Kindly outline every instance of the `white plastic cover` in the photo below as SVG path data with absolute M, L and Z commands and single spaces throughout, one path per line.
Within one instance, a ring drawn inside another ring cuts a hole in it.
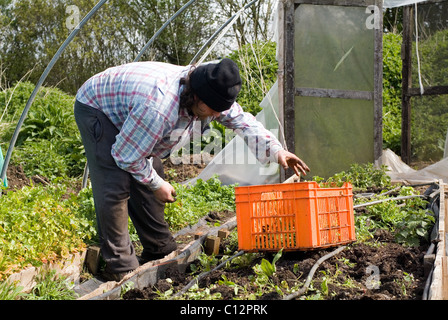
M 251 185 L 260 185 L 280 182 L 279 167 L 278 163 L 272 163 L 264 165 L 257 161 L 254 155 L 246 145 L 242 138 L 235 136 L 211 161 L 197 177 L 185 182 L 194 184 L 197 179 L 207 180 L 217 173 L 222 184 L 226 185 L 238 183 L 240 186 Z M 259 121 L 276 136 L 278 137 L 279 128 L 278 117 L 278 84 L 276 81 L 266 96 L 260 104 L 263 109 L 257 114 L 256 119 Z
M 448 181 L 448 158 L 446 158 L 420 170 L 416 170 L 410 167 L 401 160 L 394 152 L 389 149 L 384 150 L 381 158 L 382 164 L 388 166 L 389 170 L 387 173 L 393 182 L 405 182 L 411 184 L 415 184 L 436 182 L 439 180 Z
M 384 0 L 383 4 L 383 8 L 385 8 L 385 9 L 398 7 L 415 4 L 415 3 L 426 2 L 426 0 Z

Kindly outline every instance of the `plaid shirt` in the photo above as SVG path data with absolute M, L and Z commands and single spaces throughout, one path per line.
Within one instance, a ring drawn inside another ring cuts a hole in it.
M 76 99 L 81 102 L 102 111 L 120 131 L 112 148 L 111 154 L 120 168 L 129 172 L 139 181 L 154 190 L 160 187 L 163 181 L 152 168 L 152 156 L 166 158 L 182 140 L 191 135 L 199 118 L 191 114 L 183 108 L 179 108 L 179 96 L 182 89 L 178 81 L 189 72 L 190 66 L 184 67 L 158 62 L 135 62 L 111 68 L 90 78 L 78 91 Z M 259 161 L 263 163 L 275 160 L 274 156 L 282 147 L 278 140 L 267 130 L 250 114 L 244 112 L 238 103 L 234 103 L 230 109 L 222 113 L 216 120 L 242 136 L 255 136 L 255 140 L 249 138 L 249 145 Z M 202 122 L 201 128 L 216 118 L 211 117 Z

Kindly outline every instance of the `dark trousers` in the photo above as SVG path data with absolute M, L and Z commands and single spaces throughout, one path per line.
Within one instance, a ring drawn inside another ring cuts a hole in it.
M 111 148 L 119 131 L 106 116 L 103 112 L 76 101 L 74 108 L 76 122 L 80 131 L 86 154 L 90 175 L 96 213 L 101 253 L 107 265 L 108 271 L 116 273 L 132 270 L 139 266 L 128 232 L 128 217 L 130 217 L 144 249 L 142 256 L 167 254 L 175 249 L 176 245 L 164 217 L 165 204 L 156 199 L 152 191 L 146 186 L 141 184 L 133 178 L 131 174 L 119 168 L 111 155 Z M 154 157 L 153 164 L 154 168 L 162 178 L 164 177 L 162 161 Z

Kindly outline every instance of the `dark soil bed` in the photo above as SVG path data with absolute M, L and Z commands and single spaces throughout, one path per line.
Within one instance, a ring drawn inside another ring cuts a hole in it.
M 408 247 L 395 243 L 393 235 L 383 230 L 379 230 L 371 241 L 363 243 L 354 243 L 349 245 L 339 254 L 323 262 L 313 276 L 313 280 L 306 293 L 295 299 L 352 300 L 421 300 L 423 295 L 427 276 L 424 271 L 424 256 L 428 246 L 416 247 Z M 276 272 L 271 278 L 272 283 L 283 290 L 282 294 L 275 290 L 268 290 L 256 298 L 266 300 L 278 300 L 289 294 L 284 287 L 301 289 L 311 269 L 318 259 L 336 249 L 329 248 L 324 250 L 293 252 L 284 252 L 276 264 Z M 260 263 L 263 258 L 271 262 L 274 257 L 274 253 L 259 253 L 249 266 L 225 268 L 214 271 L 199 281 L 199 288 L 210 288 L 210 294 L 220 292 L 222 300 L 242 299 L 235 294 L 234 288 L 221 284 L 223 279 L 237 284 L 242 287 L 246 288 L 246 292 L 256 292 L 258 288 L 254 280 L 256 276 L 254 266 Z M 167 290 L 171 290 L 175 293 L 179 291 L 198 275 L 188 268 L 184 274 L 176 270 L 168 269 L 163 277 L 153 286 L 142 289 L 132 289 L 122 297 L 126 300 L 148 300 L 159 299 Z M 224 242 L 221 246 L 220 252 L 224 252 L 225 247 L 232 252 L 238 252 L 237 245 Z M 193 166 L 189 166 L 190 176 L 202 170 Z M 224 220 L 229 218 L 228 212 Z
M 29 186 L 31 182 L 34 183 L 41 183 L 46 184 L 48 183 L 48 179 L 44 177 L 37 175 L 31 177 L 27 177 L 22 167 L 20 166 L 8 165 L 6 176 L 8 184 L 8 188 L 12 190 L 17 190 L 22 188 L 25 186 Z
M 355 243 L 346 247 L 341 253 L 323 262 L 314 275 L 312 284 L 304 296 L 296 299 L 349 300 L 422 300 L 426 277 L 424 273 L 423 260 L 426 248 L 415 248 L 405 247 L 392 241 L 392 237 L 387 232 L 378 232 L 373 240 L 367 243 Z M 258 288 L 254 280 L 256 274 L 252 268 L 264 258 L 271 262 L 274 254 L 265 253 L 258 256 L 249 266 L 243 267 L 223 268 L 210 273 L 199 281 L 199 288 L 210 288 L 210 294 L 220 292 L 222 300 L 229 300 L 239 298 L 232 287 L 220 284 L 220 280 L 226 279 L 246 288 L 247 292 L 256 292 Z M 272 283 L 282 288 L 286 282 L 289 288 L 303 284 L 311 269 L 318 259 L 328 253 L 332 252 L 334 248 L 322 250 L 301 252 L 285 252 L 276 264 L 277 271 L 271 278 Z M 179 291 L 197 275 L 187 268 L 187 272 L 183 274 L 175 270 L 167 270 L 165 276 L 152 287 L 131 290 L 122 297 L 126 300 L 150 300 L 160 298 L 160 294 L 169 290 Z M 268 291 L 256 298 L 266 300 L 275 300 L 284 298 L 276 290 Z M 288 294 L 284 291 L 283 296 Z
M 50 184 L 50 180 L 48 178 L 38 175 L 34 175 L 30 177 L 26 175 L 24 171 L 22 166 L 18 165 L 9 165 L 7 169 L 7 173 L 6 175 L 8 187 L 1 192 L 5 193 L 8 191 L 19 190 L 26 186 L 41 184 L 46 185 Z M 71 193 L 77 194 L 81 189 L 82 180 L 77 182 L 73 182 L 68 188 L 65 197 L 69 197 Z

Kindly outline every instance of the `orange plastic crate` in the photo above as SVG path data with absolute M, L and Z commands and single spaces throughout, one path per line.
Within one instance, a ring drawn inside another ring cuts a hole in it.
M 235 187 L 237 224 L 239 249 L 247 251 L 309 250 L 346 244 L 356 240 L 354 221 L 352 184 L 344 183 L 343 187 L 321 188 L 315 181 L 310 182 L 303 182 Z

